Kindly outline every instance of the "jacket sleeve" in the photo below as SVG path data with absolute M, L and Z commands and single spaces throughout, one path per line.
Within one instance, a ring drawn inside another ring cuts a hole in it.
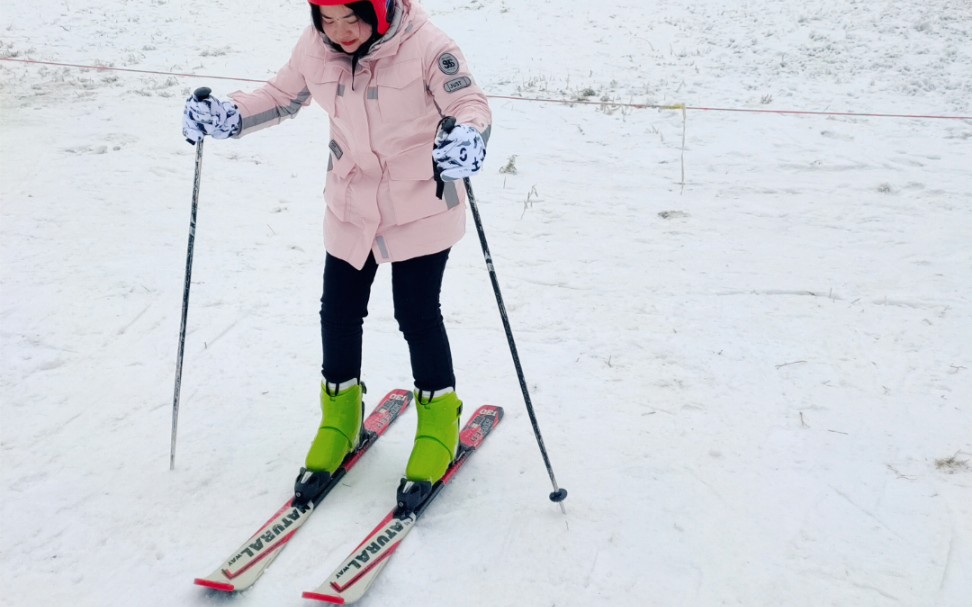
M 464 56 L 456 44 L 442 32 L 427 48 L 426 59 L 426 82 L 440 112 L 443 116 L 454 116 L 458 123 L 470 125 L 478 130 L 487 144 L 492 124 L 491 111 L 485 94 L 474 80 Z
M 234 136 L 239 137 L 279 123 L 285 119 L 295 117 L 301 108 L 310 105 L 311 95 L 307 86 L 305 77 L 300 68 L 303 62 L 303 57 L 316 32 L 312 27 L 308 27 L 298 41 L 289 60 L 268 83 L 250 93 L 235 91 L 229 95 L 240 111 L 242 121 L 241 131 Z

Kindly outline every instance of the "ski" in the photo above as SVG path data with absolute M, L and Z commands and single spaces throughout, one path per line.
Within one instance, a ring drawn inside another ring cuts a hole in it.
M 450 466 L 443 478 L 436 485 L 410 484 L 403 480 L 400 486 L 398 503 L 372 531 L 317 589 L 303 593 L 303 598 L 335 604 L 349 604 L 358 601 L 372 585 L 390 558 L 421 515 L 445 485 L 449 483 L 471 454 L 478 450 L 484 440 L 503 417 L 503 408 L 487 405 L 479 408 L 461 430 L 457 458 Z
M 396 389 L 388 393 L 363 422 L 362 437 L 358 447 L 348 455 L 340 467 L 319 487 L 315 487 L 315 496 L 306 503 L 299 503 L 296 496 L 291 498 L 231 556 L 209 576 L 195 579 L 194 584 L 214 590 L 226 592 L 239 592 L 253 585 L 279 554 L 324 498 L 407 407 L 413 398 L 409 390 Z

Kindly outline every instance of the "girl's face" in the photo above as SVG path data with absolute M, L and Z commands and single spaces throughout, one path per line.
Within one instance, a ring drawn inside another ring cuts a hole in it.
M 358 50 L 372 36 L 373 30 L 371 26 L 356 16 L 350 8 L 343 6 L 322 6 L 321 9 L 324 32 L 330 40 L 341 46 L 344 51 L 351 54 Z

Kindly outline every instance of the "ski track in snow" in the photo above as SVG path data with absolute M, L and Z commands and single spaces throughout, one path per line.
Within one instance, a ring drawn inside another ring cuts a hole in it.
M 972 591 L 972 185 L 972 121 L 689 112 L 497 101 L 488 170 L 473 183 L 534 403 L 558 479 L 570 492 L 566 518 L 545 499 L 549 486 L 522 401 L 475 233 L 452 252 L 443 303 L 464 401 L 503 404 L 508 414 L 500 429 L 415 529 L 362 605 L 871 606 L 967 607 Z M 0 234 L 0 578 L 4 605 L 213 605 L 227 602 L 191 584 L 246 538 L 286 497 L 316 422 L 322 188 L 327 136 L 326 116 L 313 107 L 285 126 L 238 141 L 206 143 L 181 403 L 177 470 L 167 470 L 172 395 L 194 156 L 178 134 L 182 101 L 196 86 L 210 85 L 218 97 L 252 83 L 0 63 L 3 138 Z M 459 41 L 489 94 L 750 109 L 972 115 L 972 8 L 957 2 L 695 2 L 620 0 L 604 5 L 565 0 L 555 7 L 513 0 L 426 1 L 433 18 Z M 267 79 L 285 60 L 308 15 L 295 3 L 7 1 L 0 57 Z M 231 602 L 249 606 L 300 604 L 299 591 L 314 587 L 389 507 L 412 442 L 411 413 L 389 430 L 254 588 Z M 410 385 L 407 353 L 392 316 L 387 269 L 377 281 L 364 336 L 369 405 L 389 388 Z

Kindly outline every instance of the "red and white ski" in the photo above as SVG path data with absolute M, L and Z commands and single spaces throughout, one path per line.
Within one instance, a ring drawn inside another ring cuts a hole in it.
M 411 391 L 398 389 L 389 392 L 363 422 L 364 433 L 358 448 L 347 456 L 341 466 L 330 478 L 317 497 L 307 504 L 296 505 L 294 498 L 290 498 L 272 517 L 220 566 L 210 576 L 194 579 L 195 584 L 218 591 L 237 592 L 252 586 L 293 537 L 323 499 L 408 406 L 412 399 Z
M 450 482 L 472 453 L 478 450 L 484 440 L 503 417 L 503 408 L 487 405 L 479 408 L 461 430 L 458 454 L 441 481 L 434 485 L 420 502 L 405 506 L 400 493 L 399 503 L 317 589 L 303 593 L 304 598 L 335 604 L 350 604 L 358 600 L 365 594 L 420 516 L 444 486 Z

